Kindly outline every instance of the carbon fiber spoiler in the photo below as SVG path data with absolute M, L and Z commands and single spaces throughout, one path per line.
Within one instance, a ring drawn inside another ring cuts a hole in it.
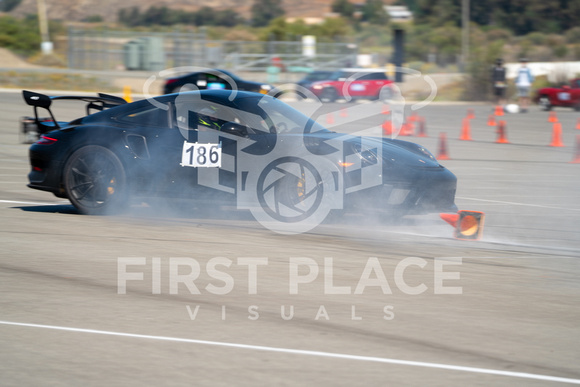
M 103 93 L 98 93 L 98 96 L 49 96 L 39 93 L 26 90 L 23 90 L 23 98 L 27 104 L 34 107 L 34 116 L 36 124 L 39 128 L 41 133 L 45 131 L 41 129 L 57 129 L 61 127 L 55 118 L 50 108 L 53 100 L 77 100 L 86 102 L 86 115 L 90 115 L 92 110 L 100 111 L 128 103 L 123 98 Z M 39 118 L 38 111 L 38 107 L 48 111 L 52 120 L 53 124 L 49 125 L 44 124 Z

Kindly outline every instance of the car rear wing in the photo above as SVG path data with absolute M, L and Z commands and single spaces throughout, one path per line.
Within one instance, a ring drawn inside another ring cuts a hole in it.
M 40 133 L 43 133 L 51 130 L 60 128 L 59 122 L 55 118 L 50 108 L 53 100 L 78 100 L 86 102 L 86 115 L 90 115 L 92 110 L 100 111 L 128 103 L 123 98 L 107 94 L 99 93 L 97 97 L 91 96 L 50 96 L 26 90 L 23 90 L 23 98 L 27 104 L 34 107 L 34 119 Z M 50 120 L 43 118 L 39 118 L 38 110 L 40 108 L 47 110 L 50 115 Z

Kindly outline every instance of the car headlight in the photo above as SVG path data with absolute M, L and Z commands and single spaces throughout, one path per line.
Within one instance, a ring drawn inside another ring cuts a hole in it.
M 425 148 L 421 146 L 418 146 L 417 148 L 418 152 L 419 152 L 424 155 L 430 159 L 434 161 L 437 161 L 435 157 L 430 151 Z

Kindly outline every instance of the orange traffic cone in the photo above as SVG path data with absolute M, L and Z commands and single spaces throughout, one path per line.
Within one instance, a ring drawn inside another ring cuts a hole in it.
M 404 122 L 401 127 L 399 134 L 401 136 L 412 136 L 414 132 L 412 124 L 408 122 Z
M 467 112 L 467 118 L 470 119 L 474 119 L 475 117 L 474 110 L 472 109 L 468 109 Z
M 419 131 L 417 136 L 420 137 L 427 137 L 426 131 L 425 118 L 426 117 L 421 117 L 419 121 Z
M 455 228 L 459 219 L 460 215 L 458 213 L 452 214 L 454 213 L 440 213 L 440 215 L 441 219 L 450 224 L 451 226 Z
M 447 151 L 447 147 L 446 132 L 441 132 L 440 135 L 439 149 L 438 154 L 436 158 L 438 160 L 450 160 L 450 158 Z
M 576 143 L 575 158 L 569 163 L 580 163 L 580 135 L 577 135 L 576 138 Z
M 501 105 L 497 105 L 495 108 L 495 116 L 503 116 L 504 114 L 503 107 Z
M 580 118 L 577 119 L 576 129 L 579 130 L 580 130 Z
M 565 146 L 562 141 L 562 130 L 561 123 L 557 122 L 553 123 L 553 128 L 552 141 L 549 145 L 549 146 L 556 147 L 563 147 Z
M 556 123 L 558 122 L 558 118 L 557 117 L 556 112 L 552 111 L 550 111 L 549 115 L 548 122 L 552 123 Z
M 390 114 L 390 108 L 388 104 L 383 104 L 382 106 L 382 110 L 381 114 L 386 114 L 384 115 Z
M 467 117 L 463 119 L 462 130 L 461 134 L 459 139 L 462 140 L 471 141 L 472 139 L 470 135 L 470 122 L 468 117 Z
M 500 120 L 498 124 L 497 131 L 498 137 L 496 141 L 496 143 L 502 143 L 506 144 L 509 143 L 506 136 L 506 132 L 505 125 L 506 127 L 505 121 L 501 120 Z
M 330 125 L 335 123 L 334 116 L 332 112 L 331 112 L 326 115 L 326 123 Z
M 383 136 L 391 136 L 393 131 L 392 127 L 392 123 L 390 119 L 389 121 L 388 119 L 384 121 L 382 125 L 383 132 Z
M 123 88 L 123 97 L 128 103 L 132 103 L 133 102 L 131 94 L 131 87 L 127 85 L 126 84 Z
M 343 118 L 348 117 L 348 112 L 346 108 L 341 108 L 340 111 L 340 116 L 343 117 Z
M 487 125 L 490 126 L 496 126 L 497 124 L 495 118 L 495 116 L 493 115 L 489 115 L 488 120 L 488 121 Z
M 417 113 L 415 112 L 413 112 L 408 119 L 409 122 L 417 122 L 419 119 L 419 117 Z

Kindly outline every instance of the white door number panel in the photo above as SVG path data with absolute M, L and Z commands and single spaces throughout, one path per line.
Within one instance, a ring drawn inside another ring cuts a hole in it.
M 221 144 L 213 144 L 209 143 L 205 144 L 184 142 L 182 153 L 182 157 L 181 166 L 196 167 L 210 167 L 221 168 L 222 152 Z

